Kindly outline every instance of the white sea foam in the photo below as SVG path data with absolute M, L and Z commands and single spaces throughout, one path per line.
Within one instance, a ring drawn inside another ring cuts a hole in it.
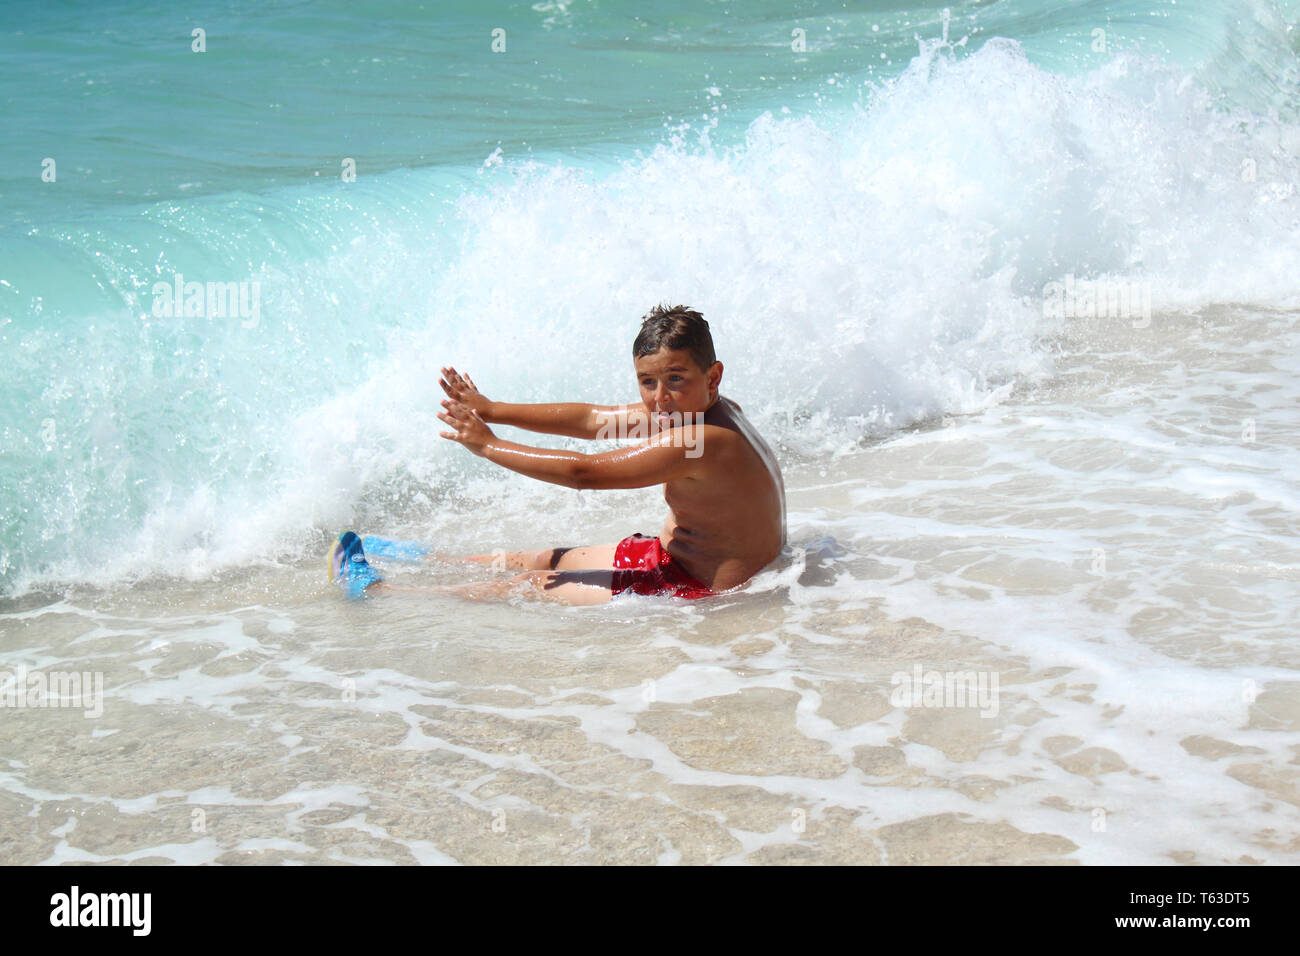
M 437 368 L 447 362 L 469 370 L 490 395 L 508 400 L 622 401 L 634 396 L 628 355 L 638 316 L 658 300 L 683 301 L 705 311 L 727 371 L 722 388 L 787 455 L 826 456 L 916 422 L 980 411 L 1053 374 L 1051 341 L 1063 322 L 1043 317 L 1043 287 L 1068 275 L 1141 283 L 1151 290 L 1156 341 L 1163 337 L 1161 310 L 1192 310 L 1222 301 L 1293 307 L 1299 172 L 1279 133 L 1285 123 L 1224 111 L 1180 71 L 1127 53 L 1076 79 L 1034 67 L 1011 40 L 992 40 L 961 59 L 929 47 L 899 79 L 869 90 L 857 112 L 761 116 L 736 148 L 705 146 L 680 133 L 644 156 L 615 165 L 504 161 L 453 204 L 419 203 L 420 173 L 402 173 L 348 205 L 295 203 L 296 215 L 366 229 L 364 242 L 258 276 L 267 298 L 259 334 L 290 376 L 312 353 L 291 344 L 324 296 L 333 301 L 317 352 L 329 357 L 364 324 L 368 377 L 348 370 L 338 391 L 304 407 L 292 390 L 264 389 L 271 407 L 252 399 L 240 413 L 260 417 L 210 439 L 226 445 L 210 475 L 175 472 L 113 523 L 67 527 L 77 546 L 8 573 L 18 590 L 51 578 L 103 583 L 160 571 L 199 579 L 221 569 L 320 547 L 314 528 L 335 528 L 359 517 L 395 523 L 457 505 L 462 487 L 518 509 L 533 507 L 506 479 L 439 438 Z M 400 229 L 365 227 L 367 195 L 382 209 L 404 208 Z M 204 361 L 233 362 L 240 343 L 214 328 Z M 80 492 L 86 505 L 128 480 L 121 470 Z M 64 526 L 61 485 L 34 492 Z M 1119 318 L 1098 329 L 1103 338 L 1123 343 L 1134 329 Z M 418 224 L 439 234 L 436 255 L 418 247 Z M 299 409 L 275 423 L 284 400 Z M 552 528 L 572 523 L 567 509 Z

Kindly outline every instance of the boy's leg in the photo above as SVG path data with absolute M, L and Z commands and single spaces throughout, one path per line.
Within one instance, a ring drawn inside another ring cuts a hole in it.
M 465 562 L 493 565 L 496 570 L 576 570 L 612 568 L 617 544 L 547 549 L 536 551 L 508 551 L 501 549 L 489 553 L 465 556 L 443 553 L 419 541 L 394 539 L 376 535 L 367 535 L 364 540 L 364 550 L 370 556 L 411 562 L 434 561 L 446 563 Z
M 542 571 L 549 570 L 565 571 L 574 570 L 612 570 L 616 544 L 610 545 L 547 549 L 539 551 L 497 552 L 462 557 L 455 560 L 479 563 L 495 564 L 506 570 Z
M 564 571 L 534 571 L 518 575 L 507 580 L 451 586 L 444 589 L 449 593 L 473 600 L 498 600 L 518 595 L 566 605 L 584 606 L 606 603 L 611 599 L 613 571 L 608 568 Z
M 612 566 L 617 545 L 593 546 L 532 552 L 501 552 L 491 555 L 469 556 L 461 560 L 473 561 L 513 559 L 516 571 L 522 564 L 527 571 L 508 580 L 437 587 L 406 587 L 392 584 L 379 578 L 366 561 L 361 541 L 353 532 L 345 532 L 331 554 L 332 578 L 354 597 L 360 597 L 361 593 L 394 592 L 448 593 L 471 599 L 499 599 L 516 595 L 526 596 L 568 605 L 593 605 L 608 602 L 612 596 L 614 570 Z
M 518 575 L 510 579 L 457 585 L 428 587 L 408 587 L 392 585 L 385 581 L 376 582 L 366 589 L 368 593 L 387 591 L 391 592 L 448 594 L 472 600 L 501 600 L 518 595 L 560 604 L 585 606 L 606 603 L 611 599 L 613 570 L 590 570 L 534 571 Z

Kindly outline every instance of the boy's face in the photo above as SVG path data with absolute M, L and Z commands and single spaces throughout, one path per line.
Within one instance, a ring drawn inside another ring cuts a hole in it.
M 707 371 L 701 370 L 687 351 L 662 348 L 656 352 L 636 359 L 634 363 L 642 399 L 647 411 L 661 428 L 681 423 L 683 413 L 704 413 L 716 399 L 718 386 L 722 375 L 722 364 L 716 361 Z M 677 412 L 675 423 L 670 416 Z

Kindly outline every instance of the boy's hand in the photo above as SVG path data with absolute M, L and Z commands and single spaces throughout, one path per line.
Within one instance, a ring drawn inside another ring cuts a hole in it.
M 479 414 L 482 419 L 488 418 L 488 410 L 492 403 L 478 390 L 468 375 L 462 375 L 451 367 L 443 367 L 439 384 L 450 399 L 463 404 Z
M 476 455 L 481 456 L 485 454 L 485 444 L 495 438 L 494 434 L 475 410 L 464 403 L 452 400 L 443 400 L 441 404 L 447 411 L 438 414 L 438 418 L 452 427 L 454 432 L 441 432 L 440 436 L 460 443 Z

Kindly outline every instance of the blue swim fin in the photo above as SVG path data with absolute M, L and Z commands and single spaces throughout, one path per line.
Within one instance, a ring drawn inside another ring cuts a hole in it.
M 402 561 L 415 562 L 419 561 L 432 550 L 429 546 L 414 540 L 403 540 L 388 538 L 376 535 L 368 535 L 363 540 L 364 551 L 371 556 Z
M 353 531 L 346 531 L 340 535 L 329 555 L 329 569 L 332 582 L 338 584 L 349 599 L 358 599 L 363 597 L 368 586 L 382 579 L 367 561 L 361 539 Z

